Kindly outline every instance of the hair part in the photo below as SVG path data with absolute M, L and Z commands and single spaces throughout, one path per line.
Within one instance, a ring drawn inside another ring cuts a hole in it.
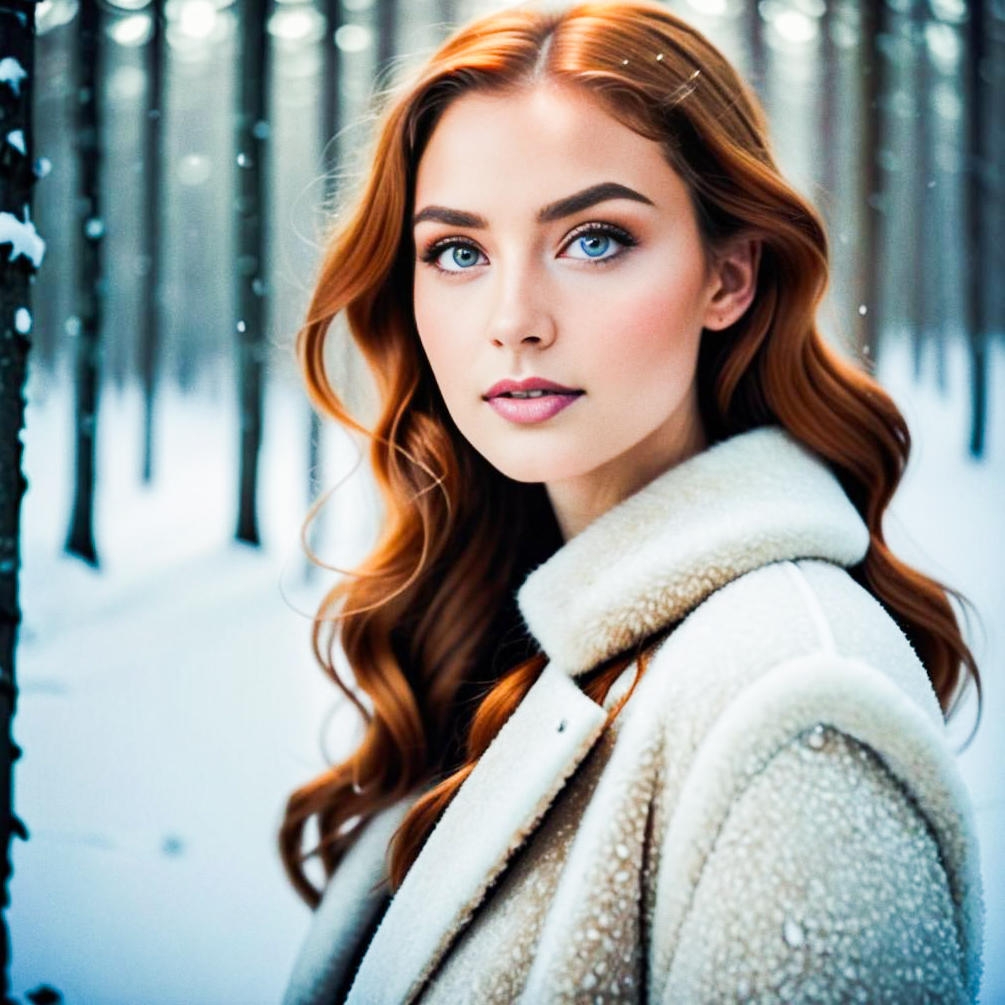
M 372 168 L 357 201 L 330 241 L 297 350 L 309 395 L 318 411 L 370 437 L 370 459 L 387 517 L 382 537 L 362 565 L 332 589 L 319 608 L 312 633 L 315 656 L 334 684 L 356 703 L 365 722 L 364 739 L 349 757 L 291 795 L 279 836 L 281 855 L 294 888 L 313 906 L 321 895 L 304 873 L 304 862 L 318 856 L 329 876 L 372 814 L 422 786 L 428 789 L 406 816 L 391 846 L 390 878 L 396 889 L 441 813 L 546 664 L 516 610 L 515 593 L 526 574 L 562 544 L 543 486 L 519 484 L 504 477 L 473 450 L 451 421 L 419 344 L 411 303 L 413 253 L 410 222 L 418 161 L 442 113 L 459 96 L 555 83 L 585 89 L 622 123 L 658 143 L 690 192 L 707 257 L 738 236 L 757 238 L 761 251 L 755 301 L 733 326 L 703 336 L 698 365 L 699 405 L 709 443 L 761 426 L 779 425 L 829 463 L 870 530 L 869 553 L 851 573 L 894 617 L 923 662 L 946 715 L 966 680 L 981 684 L 945 587 L 893 557 L 885 542 L 881 521 L 906 465 L 911 441 L 902 415 L 875 381 L 827 345 L 815 319 L 829 277 L 827 237 L 821 217 L 783 178 L 770 151 L 765 117 L 755 96 L 711 42 L 662 6 L 644 2 L 587 2 L 559 12 L 503 10 L 454 33 L 392 96 L 379 125 Z M 326 375 L 322 352 L 332 320 L 343 311 L 351 334 L 376 380 L 381 412 L 370 430 L 349 414 Z M 636 654 L 626 654 L 587 675 L 583 690 L 599 703 Z M 370 711 L 334 670 L 334 651 L 340 644 Z M 305 827 L 314 818 L 320 835 L 315 848 L 303 849 Z M 645 671 L 650 645 L 639 655 L 636 682 Z

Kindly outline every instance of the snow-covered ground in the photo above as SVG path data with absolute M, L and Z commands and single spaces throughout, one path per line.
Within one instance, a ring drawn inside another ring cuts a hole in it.
M 105 392 L 99 415 L 96 540 L 102 564 L 97 572 L 62 554 L 70 507 L 71 404 L 68 381 L 47 389 L 36 380 L 29 389 L 25 462 L 30 485 L 23 511 L 22 628 L 18 669 L 21 691 L 14 735 L 25 751 L 15 773 L 15 805 L 32 833 L 29 843 L 15 843 L 11 890 L 12 984 L 18 996 L 46 981 L 61 990 L 68 1005 L 267 1005 L 277 1002 L 309 916 L 284 880 L 273 840 L 287 793 L 322 769 L 321 733 L 332 751 L 350 746 L 357 727 L 351 714 L 328 715 L 336 698 L 308 652 L 310 618 L 327 575 L 305 582 L 298 535 L 305 508 L 307 408 L 298 390 L 274 381 L 268 397 L 260 486 L 261 550 L 235 544 L 237 424 L 233 394 L 219 391 L 183 396 L 166 388 L 158 400 L 157 480 L 149 490 L 138 485 L 141 410 L 137 393 Z M 888 346 L 880 375 L 909 417 L 916 440 L 914 459 L 887 530 L 903 555 L 961 590 L 974 601 L 984 625 L 972 636 L 985 676 L 984 726 L 959 760 L 972 794 L 980 834 L 989 911 L 983 1003 L 1005 1002 L 1005 907 L 1005 820 L 1003 640 L 1005 531 L 1005 353 L 997 346 L 991 360 L 992 411 L 987 460 L 976 464 L 966 456 L 965 357 L 958 347 L 949 356 L 950 395 L 942 399 L 928 380 L 912 381 L 906 344 Z M 358 550 L 349 531 L 373 508 L 362 478 L 341 487 L 332 506 L 324 557 L 346 564 Z M 327 484 L 353 468 L 354 452 L 346 438 L 330 434 L 326 447 Z M 962 741 L 973 719 L 968 706 L 951 734 Z

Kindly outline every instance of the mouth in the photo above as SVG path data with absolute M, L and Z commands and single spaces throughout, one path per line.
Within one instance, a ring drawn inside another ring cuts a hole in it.
M 585 394 L 584 390 L 564 387 L 538 378 L 531 378 L 523 382 L 503 381 L 493 386 L 483 398 L 498 415 L 510 422 L 520 425 L 540 424 L 551 418 L 568 407 Z
M 548 396 L 578 396 L 584 394 L 583 390 L 563 386 L 539 377 L 533 377 L 518 381 L 508 379 L 497 382 L 483 395 L 483 400 L 489 401 L 499 398 L 507 398 L 517 400 L 533 399 Z
M 495 396 L 496 397 L 516 399 L 520 400 L 527 399 L 533 399 L 548 396 L 562 395 L 569 396 L 577 396 L 585 393 L 581 391 L 561 391 L 539 390 L 531 390 L 529 391 L 517 391 L 503 392 Z

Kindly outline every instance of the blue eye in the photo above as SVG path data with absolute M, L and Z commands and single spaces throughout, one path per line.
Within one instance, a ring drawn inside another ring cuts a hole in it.
M 600 257 L 606 252 L 611 243 L 611 239 L 608 235 L 598 234 L 587 234 L 576 239 L 580 242 L 580 247 L 584 250 L 589 257 Z
M 469 270 L 472 266 L 477 265 L 480 253 L 477 248 L 470 244 L 453 241 L 435 245 L 424 253 L 423 260 L 432 264 L 441 271 L 455 273 Z
M 583 251 L 585 256 L 575 255 L 569 256 L 583 261 L 590 260 L 605 262 L 617 258 L 628 248 L 638 243 L 627 232 L 608 224 L 590 224 L 572 237 L 568 247 L 578 247 Z M 613 253 L 607 254 L 614 247 Z

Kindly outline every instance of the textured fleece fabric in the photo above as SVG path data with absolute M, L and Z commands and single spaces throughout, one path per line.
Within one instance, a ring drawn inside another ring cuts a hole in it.
M 288 986 L 286 1005 L 335 1005 L 337 988 L 348 985 L 351 1005 L 602 1002 L 974 1002 L 979 982 L 982 908 L 975 835 L 968 798 L 945 742 L 942 717 L 926 673 L 895 623 L 845 570 L 861 561 L 869 544 L 866 528 L 827 466 L 778 429 L 759 429 L 721 443 L 666 473 L 598 519 L 530 575 L 517 596 L 523 616 L 550 662 L 455 796 L 383 916 L 354 976 L 345 968 L 378 917 L 388 839 L 415 796 L 375 817 L 330 882 Z M 603 729 L 607 712 L 634 680 L 634 664 L 619 677 L 603 708 L 583 694 L 574 679 L 604 659 L 674 625 L 612 727 Z

